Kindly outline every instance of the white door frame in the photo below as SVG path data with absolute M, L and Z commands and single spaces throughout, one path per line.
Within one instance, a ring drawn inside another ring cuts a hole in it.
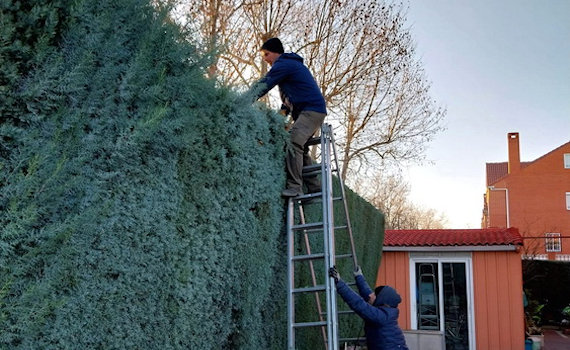
M 443 283 L 441 277 L 442 263 L 465 263 L 467 299 L 467 317 L 469 340 L 469 350 L 476 350 L 475 337 L 475 322 L 473 302 L 473 281 L 472 258 L 471 252 L 410 252 L 409 259 L 410 293 L 410 311 L 411 329 L 417 330 L 417 307 L 416 292 L 417 288 L 416 281 L 416 263 L 438 263 L 438 296 L 439 314 L 441 315 L 440 322 L 440 330 L 445 335 L 444 325 L 445 325 L 443 305 Z

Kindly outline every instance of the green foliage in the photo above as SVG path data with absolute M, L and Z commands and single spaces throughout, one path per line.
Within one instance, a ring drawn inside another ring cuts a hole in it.
M 2 106 L 0 169 L 0 349 L 283 349 L 286 335 L 284 201 L 278 196 L 284 184 L 283 160 L 286 137 L 281 116 L 238 103 L 235 94 L 204 78 L 210 62 L 199 54 L 160 9 L 153 8 L 146 0 L 46 1 L 2 2 L 0 63 Z M 364 256 L 378 254 L 363 242 Z
M 570 266 L 569 262 L 555 261 L 523 260 L 523 275 L 524 287 L 528 300 L 529 304 L 525 311 L 528 317 L 535 321 L 538 325 L 557 324 L 563 319 L 563 309 L 570 303 Z
M 68 14 L 63 0 L 46 2 L 37 0 L 23 1 L 0 0 L 0 7 L 0 139 L 0 173 L 12 170 L 6 167 L 6 161 L 10 156 L 13 149 L 19 142 L 20 137 L 26 130 L 30 116 L 25 113 L 26 107 L 26 101 L 22 96 L 22 83 L 29 71 L 41 64 L 43 60 L 55 50 L 55 44 L 59 40 L 67 22 Z M 0 188 L 4 182 L 0 181 Z
M 3 56 L 2 71 L 14 73 L 3 89 L 23 103 L 15 115 L 25 123 L 25 130 L 14 122 L 3 123 L 3 145 L 10 145 L 10 154 L 2 159 L 0 270 L 0 348 L 208 349 L 233 348 L 271 348 L 271 342 L 284 337 L 281 325 L 264 326 L 276 316 L 269 313 L 278 265 L 282 204 L 279 194 L 283 184 L 282 154 L 286 137 L 278 116 L 233 103 L 236 97 L 203 78 L 205 62 L 191 45 L 184 43 L 177 28 L 167 23 L 166 17 L 141 0 L 123 1 L 77 1 L 67 8 L 69 25 L 59 41 L 30 38 L 20 51 L 14 50 Z M 54 18 L 61 18 L 56 1 L 41 8 L 55 10 Z M 24 9 L 12 4 L 13 22 Z M 35 49 L 43 52 L 41 61 L 32 58 Z M 8 129 L 19 135 L 18 139 L 5 135 Z M 2 108 L 13 108 L 9 101 Z M 53 26 L 43 28 L 51 33 Z

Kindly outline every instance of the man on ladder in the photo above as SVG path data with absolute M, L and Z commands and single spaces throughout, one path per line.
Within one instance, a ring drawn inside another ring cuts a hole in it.
M 277 38 L 271 38 L 262 45 L 261 49 L 263 60 L 272 67 L 265 76 L 253 85 L 250 90 L 257 93 L 256 97 L 260 98 L 269 92 L 274 86 L 278 85 L 282 101 L 281 114 L 286 115 L 291 114 L 294 123 L 290 130 L 291 147 L 287 151 L 286 161 L 287 177 L 287 187 L 282 193 L 282 197 L 295 197 L 303 194 L 303 187 L 302 169 L 304 165 L 310 165 L 312 161 L 308 153 L 308 147 L 306 143 L 321 126 L 326 116 L 326 104 L 323 96 L 315 80 L 309 70 L 303 63 L 303 58 L 295 53 L 285 53 L 281 41 Z M 305 184 L 309 193 L 322 191 L 317 176 L 305 177 Z

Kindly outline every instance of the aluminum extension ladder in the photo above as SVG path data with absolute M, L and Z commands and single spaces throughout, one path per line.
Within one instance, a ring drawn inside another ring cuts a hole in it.
M 296 349 L 296 332 L 303 328 L 320 328 L 325 350 L 338 350 L 343 339 L 339 339 L 339 329 L 336 290 L 333 279 L 328 276 L 329 267 L 337 265 L 336 259 L 352 258 L 353 267 L 357 267 L 357 260 L 343 182 L 340 173 L 332 129 L 329 124 L 322 124 L 320 137 L 309 139 L 309 145 L 321 144 L 321 163 L 303 167 L 303 176 L 321 174 L 321 192 L 308 194 L 288 199 L 287 226 L 288 252 L 288 350 Z M 313 293 L 318 315 L 318 320 L 302 321 L 297 321 L 295 312 L 296 298 L 310 298 Z M 322 221 L 307 223 L 305 219 L 305 206 L 322 204 Z M 335 249 L 335 235 L 342 234 L 349 235 L 342 238 L 349 240 L 350 252 L 337 255 Z M 335 201 L 342 201 L 345 219 L 345 225 L 335 227 L 333 211 Z M 297 287 L 296 282 L 300 276 L 295 274 L 300 270 L 310 274 L 309 286 Z M 336 173 L 334 179 L 339 182 L 340 195 L 333 198 L 333 173 Z M 321 297 L 321 293 L 325 294 L 325 308 L 324 312 Z M 322 243 L 314 244 L 315 239 L 319 239 L 319 233 L 322 238 Z M 298 216 L 295 215 L 295 208 L 298 208 Z M 340 313 L 351 313 L 351 311 L 340 311 Z M 295 217 L 300 223 L 295 223 Z M 297 241 L 300 247 L 295 247 Z M 305 264 L 303 269 L 299 265 Z M 313 246 L 321 249 L 312 249 Z

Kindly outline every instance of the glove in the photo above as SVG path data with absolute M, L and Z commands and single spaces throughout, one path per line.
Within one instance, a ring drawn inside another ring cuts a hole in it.
M 333 278 L 335 281 L 335 283 L 338 283 L 339 279 L 340 281 L 341 279 L 340 275 L 336 268 L 336 266 L 334 266 L 329 269 L 329 276 Z
M 360 266 L 357 265 L 354 270 L 353 273 L 355 278 L 356 277 L 360 275 L 364 275 L 363 274 Z

